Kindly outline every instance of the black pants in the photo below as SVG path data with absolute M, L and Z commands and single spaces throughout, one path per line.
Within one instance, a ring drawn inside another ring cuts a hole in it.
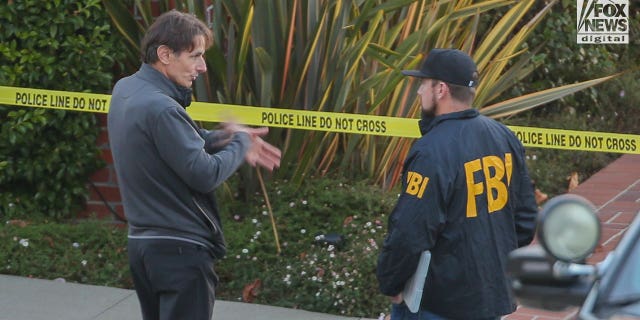
M 166 240 L 128 239 L 128 253 L 131 272 L 136 292 L 140 303 L 143 319 L 151 320 L 196 319 L 211 320 L 215 298 L 215 287 L 218 281 L 217 276 L 214 271 L 214 259 L 207 248 L 179 240 Z

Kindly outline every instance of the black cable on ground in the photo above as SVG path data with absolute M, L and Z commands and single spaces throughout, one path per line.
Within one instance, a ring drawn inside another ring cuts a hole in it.
M 104 204 L 109 210 L 111 213 L 118 221 L 126 223 L 128 222 L 126 218 L 121 216 L 120 215 L 108 202 L 100 191 L 95 184 L 91 181 L 89 181 L 89 182 Z

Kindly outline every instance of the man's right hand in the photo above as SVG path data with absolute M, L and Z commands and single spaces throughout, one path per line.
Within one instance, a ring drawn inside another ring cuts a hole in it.
M 268 133 L 268 128 L 266 127 L 253 128 L 235 123 L 225 123 L 222 128 L 232 133 L 243 132 L 249 134 L 251 141 L 251 145 L 245 156 L 245 160 L 249 164 L 254 167 L 257 165 L 262 167 L 270 171 L 272 171 L 280 166 L 281 156 L 281 150 L 260 138 Z

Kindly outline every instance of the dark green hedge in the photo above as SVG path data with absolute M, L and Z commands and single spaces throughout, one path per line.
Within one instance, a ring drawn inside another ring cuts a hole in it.
M 640 109 L 640 81 L 638 70 L 640 63 L 640 9 L 631 5 L 629 13 L 629 44 L 578 44 L 576 36 L 576 0 L 563 0 L 556 4 L 549 15 L 537 29 L 528 42 L 530 48 L 542 47 L 534 59 L 541 61 L 541 66 L 511 91 L 508 98 L 549 88 L 602 77 L 625 71 L 630 71 L 620 77 L 590 88 L 505 120 L 506 124 L 572 130 L 636 134 L 640 133 L 637 121 Z M 568 177 L 575 171 L 578 175 L 581 183 L 621 155 L 620 153 L 613 153 L 536 148 L 527 148 L 528 162 L 531 175 L 540 189 L 551 197 L 566 192 L 568 187 Z M 546 4 L 541 1 L 536 4 L 540 8 Z
M 108 16 L 98 0 L 60 0 L 52 1 L 30 0 L 14 0 L 0 6 L 0 85 L 71 91 L 107 93 L 112 84 L 112 75 L 122 55 L 122 43 L 116 37 Z M 95 115 L 84 113 L 16 107 L 0 105 L 0 218 L 30 217 L 40 215 L 56 218 L 66 218 L 74 215 L 87 194 L 86 184 L 88 176 L 103 165 L 95 143 L 99 130 Z

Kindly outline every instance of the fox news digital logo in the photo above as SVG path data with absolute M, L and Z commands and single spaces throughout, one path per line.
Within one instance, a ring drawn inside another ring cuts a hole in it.
M 582 44 L 628 44 L 629 40 L 629 21 L 628 17 L 629 7 L 629 0 L 577 0 L 577 43 Z

